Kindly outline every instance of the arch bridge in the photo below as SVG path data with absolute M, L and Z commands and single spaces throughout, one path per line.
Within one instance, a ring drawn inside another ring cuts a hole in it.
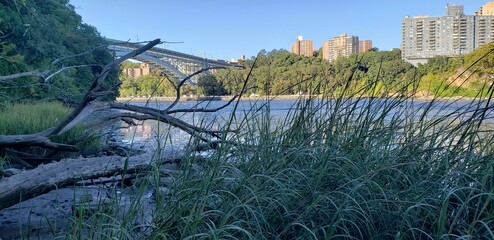
M 134 59 L 148 64 L 151 66 L 160 70 L 170 77 L 177 81 L 179 81 L 191 74 L 201 69 L 211 67 L 243 67 L 234 63 L 222 60 L 216 60 L 205 58 L 157 47 L 154 47 L 149 50 L 133 58 Z M 116 57 L 120 57 L 144 45 L 113 39 L 106 39 L 109 44 L 108 48 L 113 51 Z M 194 78 L 190 83 L 194 83 Z

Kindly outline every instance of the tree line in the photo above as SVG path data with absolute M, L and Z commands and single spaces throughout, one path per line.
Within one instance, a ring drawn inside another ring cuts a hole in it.
M 474 97 L 478 94 L 485 95 L 482 91 L 494 79 L 494 58 L 491 53 L 494 48 L 494 42 L 461 57 L 451 57 L 439 56 L 429 59 L 428 63 L 415 66 L 402 60 L 400 50 L 380 51 L 375 48 L 368 52 L 339 58 L 333 63 L 323 60 L 320 54 L 314 57 L 299 56 L 282 49 L 269 51 L 261 50 L 255 58 L 238 62 L 246 68 L 242 69 L 229 68 L 216 71 L 209 75 L 200 77 L 195 87 L 190 85 L 185 94 L 209 95 L 230 95 L 240 92 L 244 81 L 249 74 L 249 86 L 254 87 L 247 93 L 265 95 L 322 94 L 336 94 L 346 89 L 350 89 L 368 96 L 387 94 L 398 94 L 417 93 L 421 96 L 457 96 Z M 157 70 L 151 74 L 134 79 L 121 74 L 122 83 L 120 91 L 121 96 L 148 96 L 154 94 L 160 96 L 174 96 L 173 88 Z M 133 67 L 131 63 L 121 67 Z

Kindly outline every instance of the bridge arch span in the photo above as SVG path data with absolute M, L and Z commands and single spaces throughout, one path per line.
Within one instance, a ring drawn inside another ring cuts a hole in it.
M 167 76 L 172 77 L 175 81 L 179 81 L 183 79 L 187 76 L 201 69 L 212 67 L 242 67 L 234 63 L 221 60 L 216 60 L 198 57 L 199 56 L 192 55 L 157 47 L 153 47 L 153 48 L 141 54 L 133 59 L 147 63 L 155 68 L 159 69 L 164 72 Z M 119 57 L 139 48 L 143 45 L 112 39 L 107 39 L 108 43 L 109 43 L 108 48 L 115 53 L 115 56 Z M 194 79 L 188 81 L 194 85 Z

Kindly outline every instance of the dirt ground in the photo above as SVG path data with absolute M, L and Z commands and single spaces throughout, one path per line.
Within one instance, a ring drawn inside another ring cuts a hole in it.
M 63 232 L 70 230 L 69 226 L 70 221 L 74 221 L 77 216 L 73 209 L 77 209 L 78 204 L 99 205 L 105 201 L 111 201 L 112 196 L 116 194 L 109 192 L 113 189 L 101 186 L 90 186 L 88 187 L 72 187 L 55 190 L 50 192 L 7 208 L 0 211 L 0 239 L 4 240 L 15 239 L 52 239 L 58 237 L 64 237 Z M 152 190 L 147 190 L 140 201 L 142 214 L 138 214 L 141 216 L 140 222 L 149 224 L 152 220 L 152 213 L 156 206 L 152 194 Z M 131 205 L 130 192 L 118 193 L 120 207 L 124 209 Z

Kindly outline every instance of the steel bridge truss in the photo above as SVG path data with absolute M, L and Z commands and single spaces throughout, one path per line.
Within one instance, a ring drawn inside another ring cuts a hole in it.
M 176 81 L 180 81 L 189 75 L 204 68 L 215 67 L 240 67 L 240 66 L 226 61 L 203 58 L 193 55 L 186 54 L 161 48 L 155 47 L 132 59 L 149 64 L 152 67 L 160 70 L 167 76 Z M 116 57 L 120 57 L 142 46 L 143 45 L 116 40 L 107 39 L 110 44 L 108 48 L 113 51 Z M 190 79 L 189 83 L 194 84 L 197 80 L 198 76 Z

